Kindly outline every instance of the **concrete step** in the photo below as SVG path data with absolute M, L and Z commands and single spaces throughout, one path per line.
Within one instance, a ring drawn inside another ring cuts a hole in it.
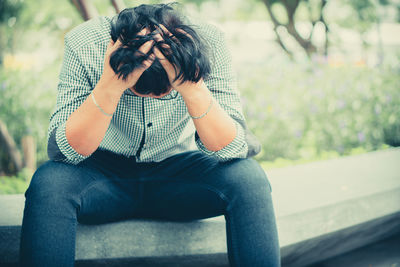
M 266 170 L 271 184 L 280 241 L 283 266 L 306 266 L 376 242 L 400 232 L 400 149 L 391 149 L 355 156 L 307 164 L 274 170 Z M 78 225 L 76 252 L 77 266 L 111 266 L 115 263 L 121 266 L 134 262 L 139 266 L 227 266 L 225 224 L 223 216 L 190 222 L 166 222 L 138 219 L 100 225 Z M 24 201 L 24 195 L 1 195 L 0 200 L 0 266 L 14 266 L 17 259 Z
M 350 251 L 347 253 L 334 257 L 328 259 L 309 266 L 310 267 L 336 267 L 340 266 L 363 267 L 371 266 L 376 267 L 400 267 L 400 234 L 397 234 L 381 241 L 365 246 L 361 248 Z

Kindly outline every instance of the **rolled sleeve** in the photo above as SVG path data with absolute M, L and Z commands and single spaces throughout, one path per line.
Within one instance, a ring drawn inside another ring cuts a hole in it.
M 245 130 L 242 123 L 245 121 L 240 100 L 240 95 L 237 86 L 237 81 L 235 73 L 232 66 L 232 58 L 223 33 L 215 27 L 211 26 L 207 28 L 208 32 L 206 32 L 208 41 L 210 46 L 210 54 L 212 62 L 212 70 L 210 74 L 205 80 L 205 82 L 208 88 L 220 105 L 235 122 L 236 130 L 236 136 L 233 141 L 219 151 L 214 152 L 207 149 L 201 141 L 196 132 L 195 141 L 199 150 L 209 155 L 215 156 L 222 161 L 226 161 L 235 158 L 243 158 L 247 157 L 248 147 Z
M 89 157 L 90 155 L 86 156 L 82 155 L 77 152 L 73 148 L 68 142 L 67 137 L 66 139 L 65 127 L 66 123 L 64 123 L 60 125 L 56 131 L 56 142 L 58 147 L 60 151 L 65 157 L 64 161 L 71 164 L 77 164 L 82 161 Z
M 55 131 L 55 142 L 59 150 L 65 157 L 58 157 L 52 160 L 61 161 L 72 164 L 77 164 L 86 158 L 88 158 L 76 152 L 70 145 L 66 137 L 65 130 L 66 122 L 70 115 L 78 108 L 79 108 L 90 93 L 92 89 L 87 72 L 81 61 L 81 56 L 76 50 L 78 49 L 76 44 L 69 40 L 73 40 L 73 36 L 70 37 L 68 33 L 65 37 L 65 45 L 64 56 L 59 78 L 56 108 L 51 117 L 48 132 L 48 146 L 54 146 L 54 144 L 50 144 L 50 142 L 54 142 L 51 137 L 52 133 Z
M 235 122 L 237 133 L 233 141 L 220 150 L 216 151 L 212 151 L 207 149 L 202 142 L 197 133 L 195 135 L 195 141 L 197 146 L 199 150 L 208 155 L 216 158 L 220 161 L 228 161 L 234 158 L 245 158 L 247 154 L 247 145 L 245 141 L 245 132 L 243 128 L 239 124 Z

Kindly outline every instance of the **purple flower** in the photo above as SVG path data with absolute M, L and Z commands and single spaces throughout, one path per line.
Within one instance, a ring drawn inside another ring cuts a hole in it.
M 376 105 L 375 108 L 375 114 L 379 115 L 381 112 L 381 106 L 380 105 Z
M 310 107 L 310 108 L 311 113 L 315 113 L 314 114 L 318 112 L 318 107 L 314 104 L 313 103 Z
M 340 100 L 337 101 L 337 107 L 338 109 L 342 109 L 346 106 L 346 102 L 345 101 L 340 99 Z
M 357 136 L 358 136 L 359 143 L 360 142 L 364 142 L 365 140 L 365 134 L 363 132 L 359 132 Z
M 295 133 L 295 137 L 297 138 L 301 138 L 303 133 L 301 130 L 296 130 Z
M 314 95 L 320 99 L 326 98 L 325 97 L 325 92 L 322 90 L 315 90 L 311 93 Z

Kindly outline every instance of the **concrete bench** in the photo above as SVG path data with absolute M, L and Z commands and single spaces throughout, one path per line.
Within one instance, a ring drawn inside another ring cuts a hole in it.
M 373 243 L 400 232 L 400 149 L 391 149 L 355 156 L 266 171 L 272 186 L 272 192 L 277 220 L 283 266 L 305 266 L 349 251 Z M 227 266 L 225 226 L 224 216 L 202 220 L 182 223 L 145 220 L 131 220 L 100 225 L 78 225 L 76 248 L 76 266 Z M 0 200 L 0 266 L 16 266 L 24 201 L 24 195 L 1 195 Z

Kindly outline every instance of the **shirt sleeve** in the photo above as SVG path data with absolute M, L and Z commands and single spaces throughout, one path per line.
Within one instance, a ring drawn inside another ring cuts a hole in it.
M 220 105 L 232 118 L 234 120 L 237 134 L 233 141 L 219 151 L 210 151 L 204 146 L 196 131 L 195 138 L 196 144 L 199 150 L 211 156 L 215 156 L 219 161 L 227 161 L 236 158 L 246 158 L 248 150 L 248 146 L 246 140 L 245 130 L 243 127 L 243 123 L 245 120 L 241 106 L 240 97 L 237 87 L 236 75 L 233 70 L 231 55 L 226 43 L 224 34 L 214 27 L 208 34 L 207 39 L 209 40 L 211 60 L 212 62 L 212 70 L 210 74 L 205 80 L 206 85 Z
M 90 93 L 92 89 L 86 70 L 81 62 L 77 52 L 73 49 L 73 45 L 71 45 L 68 33 L 65 37 L 65 43 L 64 56 L 59 78 L 56 107 L 55 110 L 50 119 L 50 123 L 48 131 L 48 154 L 50 159 L 56 161 L 61 161 L 72 164 L 77 164 L 90 156 L 84 156 L 75 151 L 68 142 L 65 132 L 65 127 L 68 117 L 83 103 Z

